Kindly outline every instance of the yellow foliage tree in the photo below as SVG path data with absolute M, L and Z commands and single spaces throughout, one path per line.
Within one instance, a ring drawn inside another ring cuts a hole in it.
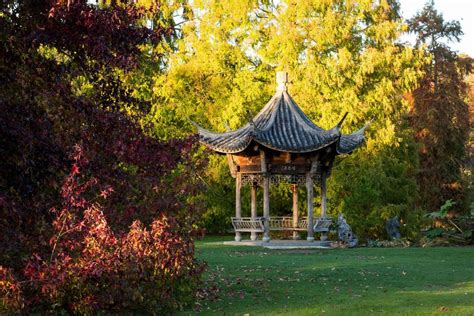
M 405 222 L 414 220 L 411 216 L 416 187 L 412 174 L 416 165 L 416 149 L 404 118 L 409 108 L 401 96 L 415 87 L 426 60 L 421 49 L 414 49 L 397 42 L 406 28 L 398 13 L 398 2 L 390 0 L 321 0 L 307 1 L 197 0 L 183 5 L 181 20 L 180 38 L 176 43 L 176 49 L 167 51 L 168 64 L 165 70 L 154 78 L 153 92 L 155 103 L 152 120 L 156 126 L 157 136 L 166 138 L 193 133 L 193 128 L 186 120 L 187 116 L 212 130 L 224 131 L 226 124 L 234 129 L 244 125 L 273 95 L 275 70 L 289 71 L 291 81 L 289 91 L 305 113 L 324 128 L 335 126 L 345 112 L 349 112 L 342 132 L 351 132 L 373 119 L 365 147 L 353 154 L 338 161 L 329 184 L 330 213 L 344 212 L 361 235 L 381 238 L 385 219 L 399 215 Z M 209 193 L 209 205 L 213 212 L 229 215 L 232 201 L 231 187 L 223 159 L 213 158 L 210 175 L 210 192 L 220 192 L 216 195 Z M 225 193 L 230 197 L 226 203 L 217 204 L 212 199 Z

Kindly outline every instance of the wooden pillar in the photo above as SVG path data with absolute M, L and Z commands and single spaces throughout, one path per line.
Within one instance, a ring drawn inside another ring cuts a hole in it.
M 307 171 L 306 175 L 306 179 L 307 201 L 307 211 L 308 209 L 307 216 L 308 216 L 307 220 L 308 224 L 307 231 L 307 241 L 311 241 L 310 242 L 314 241 L 314 234 L 313 211 L 314 207 L 313 202 L 314 197 L 313 186 L 313 182 L 312 173 Z
M 268 175 L 265 175 L 263 179 L 263 214 L 265 219 L 264 222 L 264 232 L 262 240 L 265 242 L 269 242 L 270 241 L 269 230 L 270 230 L 269 223 L 270 216 L 269 209 L 270 208 L 269 203 L 269 192 L 270 180 Z
M 254 182 L 251 187 L 251 215 L 252 219 L 256 219 L 257 215 L 256 195 L 257 191 L 257 186 Z M 255 232 L 251 232 L 251 240 L 253 241 L 257 240 L 257 233 Z
M 321 175 L 321 218 L 326 218 L 327 214 L 327 202 L 326 195 L 327 191 L 326 182 L 327 176 L 327 172 L 326 170 L 322 170 Z M 327 233 L 322 231 L 320 239 L 323 241 L 327 240 Z
M 235 208 L 236 206 L 235 212 L 236 210 L 235 217 L 237 218 L 241 218 L 241 174 L 239 171 L 236 175 L 236 197 Z M 235 241 L 241 241 L 242 237 L 240 232 L 235 232 Z
M 295 229 L 293 232 L 293 239 L 295 240 L 299 239 L 299 235 L 297 230 L 296 229 L 298 226 L 298 184 L 292 184 L 293 202 L 293 208 L 292 206 L 293 214 L 293 228 Z
M 262 240 L 265 242 L 270 242 L 269 230 L 270 231 L 269 223 L 270 215 L 269 192 L 270 182 L 269 174 L 267 169 L 267 165 L 266 156 L 264 151 L 260 151 L 261 165 L 261 169 L 263 176 L 263 205 L 264 227 L 264 232 Z

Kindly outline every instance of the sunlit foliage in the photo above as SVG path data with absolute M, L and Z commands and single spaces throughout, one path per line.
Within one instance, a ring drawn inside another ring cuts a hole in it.
M 416 151 L 409 128 L 402 122 L 409 109 L 401 94 L 414 88 L 426 61 L 421 49 L 413 49 L 397 43 L 398 37 L 407 29 L 398 14 L 398 4 L 391 1 L 196 1 L 186 10 L 193 13 L 184 20 L 182 37 L 177 43 L 178 50 L 170 52 L 168 70 L 156 77 L 154 87 L 155 105 L 153 119 L 157 127 L 156 132 L 160 137 L 193 132 L 193 128 L 186 120 L 187 116 L 211 129 L 224 132 L 226 124 L 232 128 L 242 126 L 269 100 L 275 89 L 274 77 L 276 69 L 288 71 L 290 76 L 289 90 L 296 101 L 311 118 L 325 128 L 332 128 L 347 110 L 349 115 L 343 127 L 344 132 L 351 132 L 373 119 L 368 135 L 367 145 L 350 156 L 338 161 L 330 182 L 330 214 L 344 212 L 360 233 L 380 237 L 384 219 L 398 214 L 406 221 L 414 211 L 413 199 L 416 189 L 413 174 L 417 164 Z M 224 159 L 214 158 L 209 174 L 210 192 L 231 191 L 230 182 L 221 175 L 226 172 Z M 230 215 L 232 194 L 227 203 L 216 205 L 214 199 L 209 199 L 209 208 L 214 212 L 225 205 L 225 216 Z M 272 207 L 272 213 L 285 211 Z M 272 199 L 274 206 L 281 203 Z

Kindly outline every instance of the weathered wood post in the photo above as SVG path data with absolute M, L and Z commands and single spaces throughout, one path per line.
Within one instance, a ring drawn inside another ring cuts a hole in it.
M 293 230 L 294 228 L 293 235 L 293 239 L 296 240 L 300 238 L 297 230 L 296 230 L 298 227 L 298 184 L 292 184 L 293 202 L 293 208 L 292 206 L 293 214 Z
M 251 188 L 251 217 L 254 221 L 257 217 L 257 213 L 256 196 L 257 187 L 256 183 L 252 183 Z M 254 231 L 252 231 L 251 234 L 251 240 L 253 241 L 257 240 L 257 233 Z
M 265 242 L 269 242 L 270 241 L 269 230 L 270 230 L 269 223 L 270 216 L 269 211 L 270 206 L 269 205 L 269 186 L 270 180 L 268 176 L 269 175 L 265 175 L 263 181 L 263 196 L 264 194 L 263 201 L 264 205 L 263 206 L 263 211 L 265 219 L 264 224 L 264 232 L 262 240 Z
M 327 171 L 323 169 L 321 175 L 321 218 L 325 219 L 327 215 L 327 203 L 326 194 L 327 190 L 326 183 L 327 175 Z M 327 232 L 322 232 L 321 235 L 320 240 L 324 241 L 327 240 Z
M 269 222 L 270 218 L 269 191 L 270 181 L 269 174 L 267 169 L 267 165 L 266 156 L 264 151 L 260 151 L 261 165 L 261 169 L 263 176 L 263 204 L 264 226 L 264 232 L 262 240 L 265 242 L 270 242 L 269 230 L 270 232 Z
M 236 212 L 235 217 L 237 218 L 241 218 L 241 174 L 239 171 L 236 175 L 236 200 L 235 205 L 236 209 L 235 210 Z M 235 234 L 235 241 L 241 241 L 242 237 L 241 238 L 241 233 L 236 231 Z
M 308 209 L 307 216 L 308 216 L 307 220 L 308 224 L 307 229 L 307 241 L 311 241 L 310 242 L 314 241 L 314 234 L 313 211 L 314 207 L 313 202 L 314 198 L 313 185 L 313 177 L 312 170 L 306 173 L 306 179 L 307 201 L 307 211 Z

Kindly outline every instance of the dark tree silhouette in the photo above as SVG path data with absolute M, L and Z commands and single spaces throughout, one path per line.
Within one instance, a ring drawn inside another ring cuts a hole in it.
M 44 260 L 56 258 L 51 253 L 51 239 L 57 232 L 54 226 L 58 215 L 50 210 L 63 204 L 64 194 L 61 190 L 74 162 L 70 153 L 79 146 L 85 163 L 79 169 L 83 181 L 93 181 L 94 185 L 80 191 L 85 200 L 99 201 L 108 224 L 119 237 L 126 233 L 135 218 L 147 225 L 159 217 L 166 216 L 173 218 L 173 231 L 183 238 L 182 244 L 191 245 L 192 224 L 198 213 L 197 203 L 191 203 L 189 197 L 199 189 L 191 173 L 200 166 L 188 163 L 193 152 L 193 138 L 164 142 L 151 138 L 140 122 L 150 109 L 149 103 L 133 95 L 133 88 L 123 80 L 123 76 L 138 70 L 141 63 L 161 63 L 142 52 L 143 45 L 154 45 L 168 39 L 171 31 L 166 25 L 150 29 L 145 26 L 143 16 L 160 15 L 156 8 L 147 9 L 125 4 L 94 6 L 85 1 L 28 1 L 7 0 L 0 4 L 0 279 L 13 273 L 20 281 L 24 280 L 24 263 L 35 253 Z M 26 308 L 35 307 L 35 302 L 26 297 Z M 83 239 L 70 240 L 83 246 Z M 192 249 L 185 254 L 194 260 Z M 82 208 L 74 216 L 80 217 Z M 41 295 L 39 290 L 30 294 Z M 92 276 L 84 274 L 85 280 Z M 38 279 L 39 284 L 45 280 Z

